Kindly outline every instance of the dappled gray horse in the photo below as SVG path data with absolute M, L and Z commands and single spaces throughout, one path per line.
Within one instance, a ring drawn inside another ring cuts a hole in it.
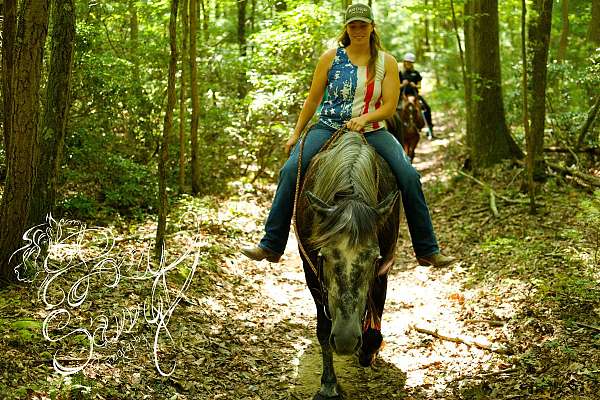
M 309 167 L 298 198 L 296 224 L 300 240 L 300 247 L 306 279 L 317 308 L 317 336 L 322 349 L 323 369 L 320 389 L 313 399 L 341 399 L 341 393 L 333 367 L 333 351 L 341 355 L 358 355 L 360 364 L 365 367 L 371 365 L 382 343 L 381 328 L 381 318 L 385 301 L 388 271 L 393 263 L 395 247 L 398 235 L 400 202 L 395 178 L 387 164 L 364 139 L 361 134 L 347 131 L 331 147 L 315 156 Z

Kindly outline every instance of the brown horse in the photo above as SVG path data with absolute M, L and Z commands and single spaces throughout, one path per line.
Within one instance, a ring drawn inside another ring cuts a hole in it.
M 387 274 L 394 261 L 395 248 L 398 236 L 400 199 L 395 178 L 386 162 L 366 143 L 361 135 L 355 132 L 345 132 L 330 148 L 319 153 L 311 162 L 297 200 L 296 226 L 306 279 L 317 308 L 317 336 L 322 349 L 323 369 L 320 388 L 314 399 L 318 400 L 343 398 L 333 367 L 333 352 L 342 355 L 357 354 L 361 365 L 366 367 L 371 365 L 382 343 L 381 320 L 386 296 Z
M 386 121 L 389 130 L 399 141 L 402 145 L 406 154 L 413 160 L 415 155 L 415 150 L 418 144 L 420 137 L 420 130 L 425 126 L 425 122 L 421 112 L 420 104 L 417 97 L 413 96 L 407 96 L 403 94 L 401 103 L 399 108 L 396 112 L 394 116 Z

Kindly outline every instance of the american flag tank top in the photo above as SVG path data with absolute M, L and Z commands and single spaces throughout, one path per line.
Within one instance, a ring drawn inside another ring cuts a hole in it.
M 384 53 L 380 52 L 377 60 L 375 78 L 369 83 L 367 66 L 355 66 L 348 58 L 345 48 L 339 47 L 328 74 L 328 80 L 325 94 L 320 113 L 320 121 L 336 129 L 340 129 L 349 119 L 374 111 L 382 105 L 382 83 L 385 71 L 384 65 Z M 385 127 L 385 121 L 368 123 L 363 131 L 368 132 Z

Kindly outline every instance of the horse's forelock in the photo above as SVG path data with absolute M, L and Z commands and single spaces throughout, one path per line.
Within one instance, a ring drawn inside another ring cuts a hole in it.
M 372 237 L 376 232 L 377 215 L 374 209 L 376 205 L 378 187 L 376 171 L 376 154 L 374 149 L 364 142 L 360 134 L 353 132 L 349 132 L 341 136 L 332 148 L 322 153 L 315 159 L 317 168 L 315 179 L 314 194 L 321 199 L 334 207 L 334 212 L 314 227 L 311 243 L 316 247 L 321 247 L 343 234 L 350 244 L 354 247 Z
M 348 241 L 348 245 L 353 248 L 365 243 L 376 235 L 377 225 L 377 214 L 374 208 L 361 201 L 354 199 L 343 201 L 337 205 L 333 212 L 320 222 L 315 228 L 311 242 L 317 249 L 326 246 L 334 241 L 339 241 L 341 237 Z

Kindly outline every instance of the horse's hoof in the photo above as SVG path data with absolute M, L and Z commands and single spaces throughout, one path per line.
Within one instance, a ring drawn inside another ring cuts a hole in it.
M 345 399 L 345 396 L 339 384 L 336 386 L 338 394 L 339 395 L 333 396 L 325 396 L 318 392 L 317 393 L 313 398 L 313 400 L 341 400 Z
M 377 351 L 373 353 L 366 353 L 361 350 L 363 349 L 359 350 L 358 355 L 359 365 L 362 367 L 370 367 L 374 362 L 377 356 L 378 352 L 379 351 Z
M 313 400 L 342 400 L 344 399 L 343 395 L 339 394 L 337 396 L 331 397 L 326 397 L 322 395 L 319 393 L 318 393 L 314 396 Z
M 383 338 L 380 331 L 370 328 L 363 333 L 363 344 L 357 353 L 360 366 L 364 367 L 368 367 L 372 365 L 375 360 L 377 355 L 379 351 L 383 345 Z

